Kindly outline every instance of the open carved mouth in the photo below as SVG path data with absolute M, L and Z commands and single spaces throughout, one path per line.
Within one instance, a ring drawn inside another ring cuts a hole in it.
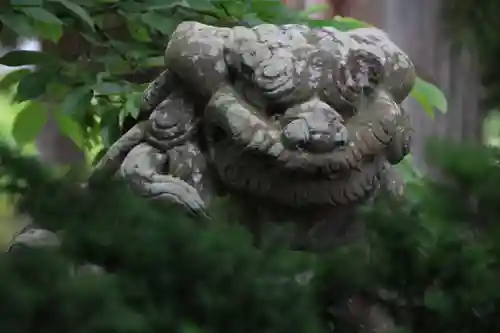
M 406 118 L 400 109 L 389 96 L 380 95 L 367 114 L 353 116 L 345 124 L 345 131 L 334 133 L 319 150 L 308 149 L 307 145 L 290 145 L 286 139 L 288 126 L 282 126 L 279 121 L 273 121 L 240 98 L 229 85 L 215 94 L 206 109 L 205 129 L 212 162 L 222 179 L 228 187 L 275 201 L 287 205 L 302 206 L 314 204 L 319 205 L 339 205 L 357 202 L 365 198 L 377 187 L 380 174 L 388 162 L 397 163 L 407 154 L 409 143 Z

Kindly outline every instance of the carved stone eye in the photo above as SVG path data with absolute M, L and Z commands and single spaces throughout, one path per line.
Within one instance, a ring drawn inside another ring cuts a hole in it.
M 271 52 L 267 46 L 256 41 L 252 40 L 239 40 L 225 50 L 225 57 L 226 63 L 237 71 L 241 72 L 241 74 L 252 72 L 256 68 L 264 61 L 270 59 L 272 56 Z
M 292 55 L 282 54 L 284 55 L 275 55 L 270 59 L 261 63 L 259 67 L 255 71 L 254 79 L 257 86 L 262 89 L 265 95 L 272 99 L 282 95 L 294 88 L 294 63 Z

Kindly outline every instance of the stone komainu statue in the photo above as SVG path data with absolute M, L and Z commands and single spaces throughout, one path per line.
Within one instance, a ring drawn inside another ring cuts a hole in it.
M 296 220 L 300 226 L 299 239 L 294 246 L 308 249 L 312 243 L 330 244 L 335 239 L 344 239 L 353 224 L 350 217 L 353 206 L 373 197 L 379 189 L 399 190 L 390 176 L 391 164 L 399 163 L 409 150 L 411 131 L 409 119 L 400 105 L 412 89 L 415 79 L 414 68 L 407 55 L 391 42 L 385 33 L 375 28 L 365 28 L 343 33 L 332 28 L 312 29 L 302 25 L 260 25 L 250 29 L 244 27 L 218 28 L 195 22 L 184 22 L 177 27 L 165 51 L 166 70 L 149 86 L 144 95 L 141 114 L 150 116 L 148 120 L 137 123 L 112 146 L 95 171 L 124 176 L 139 195 L 176 202 L 195 212 L 202 212 L 222 189 L 243 200 L 252 217 L 253 230 L 267 221 Z
M 123 176 L 140 196 L 178 203 L 195 213 L 203 213 L 213 199 L 223 191 L 243 200 L 242 208 L 252 212 L 253 221 L 262 224 L 267 221 L 294 220 L 302 227 L 301 234 L 307 235 L 300 246 L 307 248 L 310 239 L 317 239 L 325 236 L 344 237 L 350 223 L 348 216 L 355 206 L 373 197 L 379 190 L 388 189 L 399 192 L 401 188 L 390 175 L 392 166 L 400 162 L 409 151 L 412 130 L 407 115 L 400 105 L 412 90 L 415 80 L 414 67 L 406 54 L 390 41 L 385 33 L 375 28 L 365 28 L 344 32 L 329 28 L 313 28 L 293 24 L 280 26 L 264 24 L 251 28 L 242 27 L 220 28 L 193 22 L 184 22 L 177 27 L 165 51 L 165 71 L 145 90 L 140 112 L 145 121 L 138 122 L 111 147 L 96 167 L 95 174 Z
M 393 165 L 401 161 L 409 151 L 411 132 L 408 116 L 400 105 L 413 88 L 415 78 L 414 67 L 406 54 L 390 41 L 386 34 L 376 28 L 366 28 L 343 32 L 330 28 L 311 28 L 301 25 L 277 25 L 264 24 L 251 28 L 242 27 L 220 28 L 193 22 L 184 22 L 177 27 L 165 51 L 165 70 L 145 91 L 140 113 L 145 120 L 138 122 L 115 143 L 96 167 L 96 174 L 118 175 L 125 178 L 137 194 L 148 198 L 178 203 L 195 213 L 203 214 L 213 199 L 224 191 L 241 200 L 241 208 L 251 215 L 251 230 L 258 236 L 265 223 L 294 220 L 300 229 L 291 246 L 310 250 L 348 238 L 354 225 L 351 214 L 357 205 L 373 197 L 380 190 L 400 191 L 389 174 Z M 17 239 L 29 239 L 21 233 Z

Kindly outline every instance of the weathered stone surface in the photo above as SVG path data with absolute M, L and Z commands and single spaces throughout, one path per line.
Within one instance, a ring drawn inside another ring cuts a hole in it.
M 299 25 L 278 26 L 265 24 L 251 28 L 218 28 L 195 22 L 184 22 L 177 27 L 165 52 L 166 70 L 146 91 L 142 111 L 152 115 L 142 129 L 142 136 L 132 134 L 138 132 L 139 124 L 123 137 L 138 137 L 142 151 L 158 163 L 154 178 L 162 165 L 177 164 L 176 170 L 168 169 L 168 174 L 185 182 L 187 188 L 179 191 L 178 184 L 172 185 L 173 200 L 193 209 L 205 209 L 190 187 L 195 187 L 204 200 L 213 195 L 209 185 L 200 185 L 204 178 L 213 177 L 205 171 L 207 165 L 213 166 L 224 187 L 235 192 L 295 208 L 348 205 L 366 200 L 379 186 L 379 180 L 387 165 L 397 163 L 408 153 L 411 135 L 408 118 L 400 104 L 409 93 L 415 81 L 413 65 L 405 54 L 380 30 L 373 28 L 358 29 L 350 32 L 341 32 L 331 28 L 312 29 Z M 116 142 L 97 170 L 113 164 L 111 160 L 121 158 L 121 174 L 133 180 L 148 178 L 136 167 L 141 163 L 131 163 L 132 158 L 149 160 L 136 151 L 140 148 L 131 149 L 130 139 Z M 168 184 L 160 186 L 160 177 L 154 186 L 150 180 L 143 182 L 145 196 L 152 186 L 158 191 L 168 193 Z M 187 170 L 183 165 L 190 165 L 191 173 L 175 174 L 182 169 Z M 183 146 L 184 156 L 173 152 Z M 128 151 L 130 156 L 122 157 L 121 151 Z
M 8 246 L 8 251 L 13 251 L 18 248 L 23 247 L 32 247 L 30 248 L 47 247 L 56 248 L 60 246 L 61 242 L 57 234 L 45 229 L 39 228 L 32 224 L 31 223 L 16 234 L 13 239 Z
M 149 115 L 149 119 L 136 125 L 113 145 L 97 166 L 95 172 L 124 177 L 138 194 L 152 199 L 170 201 L 184 206 L 194 213 L 204 213 L 217 193 L 216 186 L 243 200 L 242 208 L 259 212 L 254 220 L 295 220 L 305 228 L 301 233 L 312 239 L 324 233 L 346 235 L 345 220 L 354 206 L 370 198 L 381 188 L 400 193 L 400 186 L 386 176 L 392 172 L 390 165 L 398 163 L 408 153 L 412 131 L 406 114 L 400 104 L 412 89 L 415 79 L 414 68 L 407 55 L 391 42 L 385 33 L 375 28 L 366 28 L 343 32 L 330 28 L 313 29 L 302 25 L 277 25 L 265 24 L 254 27 L 217 28 L 196 22 L 183 22 L 174 32 L 165 52 L 166 70 L 146 89 L 140 111 Z
M 141 111 L 149 115 L 149 119 L 136 125 L 114 144 L 96 167 L 95 174 L 106 174 L 124 177 L 138 194 L 152 199 L 169 201 L 182 205 L 192 212 L 204 214 L 220 187 L 242 201 L 243 208 L 258 214 L 251 220 L 268 221 L 293 220 L 301 224 L 301 233 L 312 239 L 327 235 L 346 236 L 351 227 L 345 222 L 354 206 L 371 198 L 381 188 L 400 193 L 401 187 L 391 176 L 391 164 L 396 164 L 408 153 L 412 131 L 406 114 L 400 104 L 412 89 L 415 79 L 414 68 L 407 55 L 391 42 L 385 33 L 375 28 L 366 28 L 343 32 L 330 28 L 313 29 L 302 25 L 276 25 L 265 24 L 254 27 L 217 28 L 196 22 L 183 22 L 174 32 L 165 52 L 166 69 L 145 91 Z

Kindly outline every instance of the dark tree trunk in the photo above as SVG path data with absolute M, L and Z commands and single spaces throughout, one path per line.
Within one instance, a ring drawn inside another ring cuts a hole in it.
M 85 156 L 83 151 L 72 141 L 60 131 L 54 116 L 56 106 L 52 105 L 51 101 L 45 101 L 50 113 L 48 121 L 42 130 L 36 142 L 37 148 L 40 154 L 41 160 L 48 165 L 80 165 L 85 163 Z M 50 53 L 56 53 L 60 55 L 65 59 L 74 59 L 84 52 L 85 48 L 88 47 L 87 43 L 75 33 L 70 33 L 63 36 L 57 45 L 49 42 L 45 42 L 41 45 L 43 50 Z

